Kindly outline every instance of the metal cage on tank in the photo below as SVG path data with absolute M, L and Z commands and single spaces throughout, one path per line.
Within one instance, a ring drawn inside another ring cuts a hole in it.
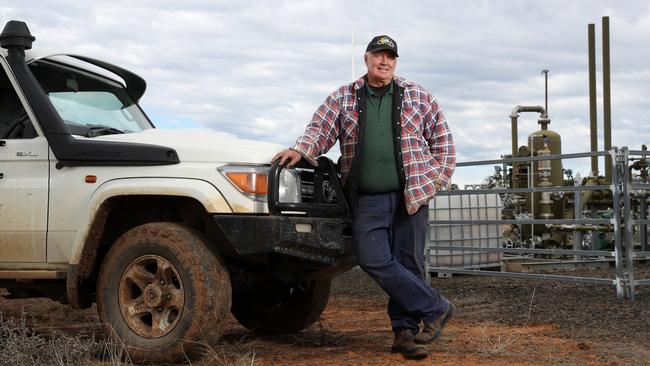
M 457 195 L 438 195 L 429 203 L 429 228 L 426 260 L 429 267 L 481 268 L 494 267 L 500 267 L 503 263 L 503 253 L 486 253 L 456 249 L 458 247 L 489 248 L 502 248 L 502 225 L 496 223 L 484 224 L 479 222 L 483 220 L 500 220 L 503 206 L 500 196 L 495 193 L 464 193 Z M 449 224 L 449 220 L 463 220 L 478 221 L 474 224 Z

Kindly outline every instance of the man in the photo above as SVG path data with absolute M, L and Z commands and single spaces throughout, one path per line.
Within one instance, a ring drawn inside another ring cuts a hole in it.
M 340 162 L 341 178 L 354 215 L 353 232 L 356 253 L 359 264 L 389 295 L 388 312 L 395 338 L 391 351 L 402 353 L 405 358 L 423 358 L 427 356 L 426 344 L 439 337 L 443 327 L 453 314 L 455 306 L 424 282 L 424 248 L 428 227 L 428 201 L 434 197 L 436 190 L 449 186 L 455 163 L 455 152 L 450 130 L 435 98 L 421 86 L 394 75 L 398 54 L 396 41 L 383 34 L 373 38 L 367 47 L 364 57 L 368 72 L 364 77 L 333 92 L 316 111 L 306 130 L 293 147 L 277 154 L 273 159 L 292 167 L 303 158 L 315 165 L 315 157 L 325 153 L 339 140 L 342 155 Z M 420 331 L 421 321 L 425 327 Z

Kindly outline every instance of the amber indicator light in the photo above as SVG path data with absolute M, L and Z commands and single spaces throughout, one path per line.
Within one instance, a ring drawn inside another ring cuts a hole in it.
M 266 174 L 258 174 L 247 172 L 227 172 L 226 175 L 239 189 L 246 193 L 261 195 L 266 195 L 267 191 L 268 183 Z

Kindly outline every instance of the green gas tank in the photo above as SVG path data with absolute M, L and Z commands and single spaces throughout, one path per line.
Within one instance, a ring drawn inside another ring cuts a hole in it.
M 531 133 L 528 137 L 528 147 L 534 156 L 538 156 L 538 152 L 543 151 L 542 155 L 547 154 L 550 149 L 550 155 L 562 154 L 561 143 L 561 138 L 558 133 L 547 129 L 546 124 L 542 124 L 542 129 Z M 560 219 L 564 218 L 564 210 L 565 206 L 564 199 L 554 200 L 551 206 L 552 217 L 544 217 L 541 213 L 545 211 L 548 213 L 548 209 L 544 210 L 542 206 L 542 193 L 534 193 L 531 208 L 530 196 L 526 205 L 530 212 L 534 212 L 534 218 L 547 218 Z M 560 159 L 550 160 L 550 186 L 560 186 L 564 185 L 562 162 Z M 533 161 L 532 187 L 549 186 L 548 182 L 545 184 L 540 184 L 544 181 L 540 175 L 539 167 L 549 162 L 542 161 Z

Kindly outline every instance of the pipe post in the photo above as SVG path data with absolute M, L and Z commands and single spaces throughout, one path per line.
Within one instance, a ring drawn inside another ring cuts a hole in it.
M 589 71 L 589 89 L 590 111 L 590 129 L 591 151 L 594 152 L 598 151 L 597 137 L 597 119 L 596 86 L 596 71 L 595 48 L 595 24 L 588 24 L 588 39 Z M 598 157 L 594 155 L 591 159 L 591 168 L 593 176 L 598 176 Z
M 603 75 L 603 110 L 604 132 L 604 148 L 607 152 L 611 147 L 611 99 L 610 76 L 610 45 L 609 22 L 609 17 L 605 15 L 602 19 L 602 41 Z M 605 175 L 606 183 L 611 183 L 611 157 L 607 154 L 605 157 Z
M 518 115 L 512 115 L 510 116 L 511 120 L 511 137 L 512 153 L 512 157 L 515 158 L 517 157 L 518 149 Z

